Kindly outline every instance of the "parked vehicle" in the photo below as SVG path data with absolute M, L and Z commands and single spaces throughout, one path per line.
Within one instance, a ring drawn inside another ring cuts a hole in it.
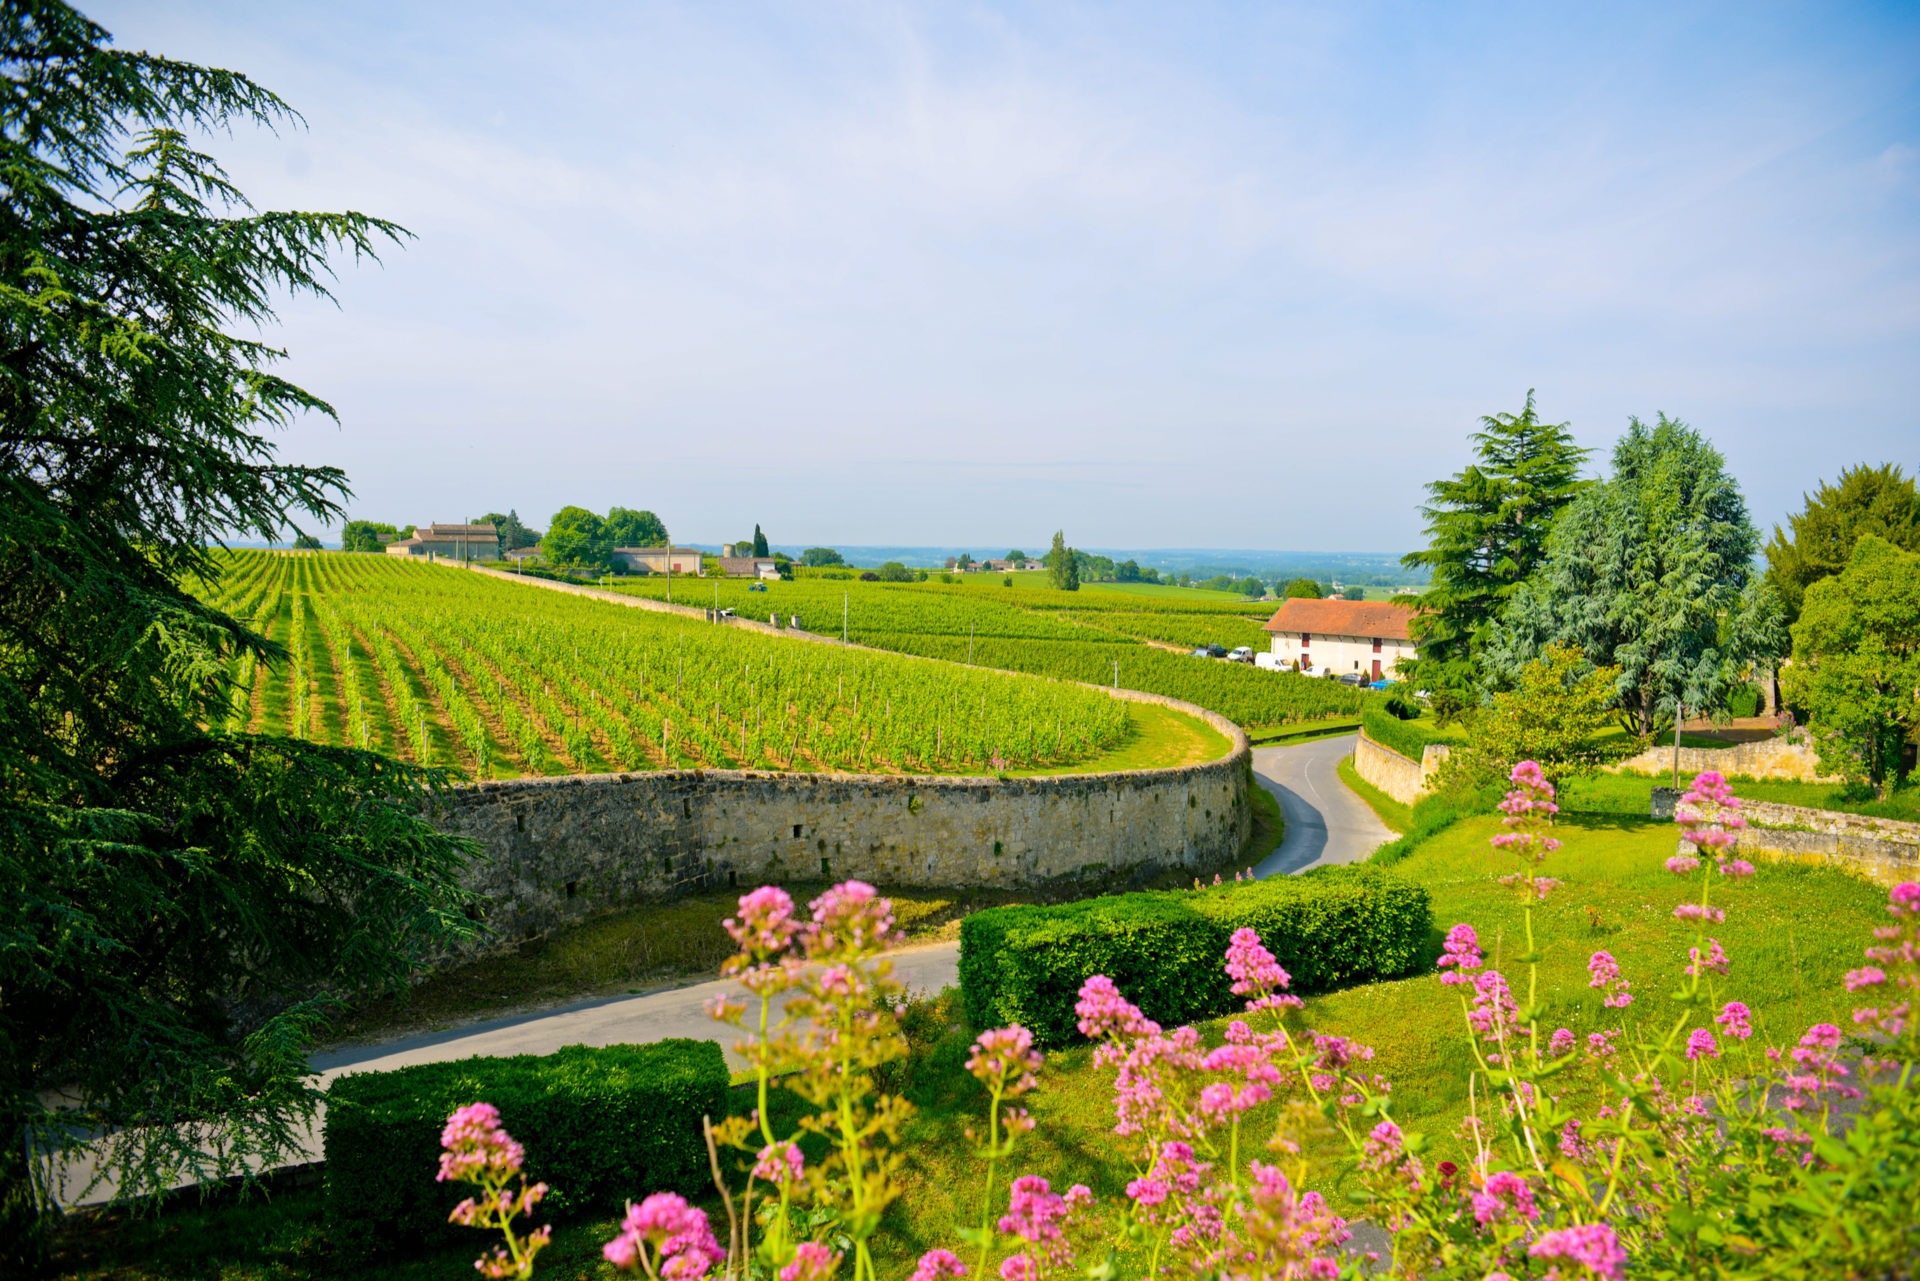
M 1369 688 L 1378 691 L 1383 691 L 1391 687 L 1395 682 L 1381 678 L 1370 683 Z
M 1362 685 L 1364 679 L 1360 673 L 1354 672 L 1340 674 L 1338 678 L 1340 683 L 1356 686 Z
M 1191 656 L 1216 659 L 1226 657 L 1228 652 L 1225 647 L 1215 644 L 1209 644 L 1196 648 L 1191 652 Z
M 764 593 L 768 590 L 766 584 L 762 582 L 753 582 L 748 585 L 747 591 Z
M 1234 649 L 1227 655 L 1229 661 L 1251 664 L 1254 662 L 1254 653 L 1251 647 L 1242 646 Z

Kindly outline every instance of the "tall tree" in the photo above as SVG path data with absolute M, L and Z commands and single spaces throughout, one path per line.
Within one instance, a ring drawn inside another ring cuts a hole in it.
M 108 33 L 59 2 L 23 0 L 0 7 L 5 102 L 0 157 L 0 575 L 0 1273 L 18 1274 L 44 1241 L 50 1162 L 90 1134 L 109 1179 L 131 1196 L 292 1153 L 315 1101 L 304 1050 L 338 994 L 401 978 L 417 959 L 469 933 L 457 880 L 469 847 L 439 835 L 420 816 L 434 777 L 371 754 L 220 730 L 238 656 L 282 662 L 284 650 L 186 593 L 182 582 L 218 580 L 223 536 L 282 537 L 294 512 L 331 524 L 348 492 L 339 470 L 282 464 L 264 431 L 329 405 L 273 372 L 281 353 L 260 338 L 281 292 L 327 298 L 332 253 L 366 257 L 405 232 L 361 213 L 256 213 L 187 132 L 298 121 L 284 102 L 240 75 L 113 48 Z
M 1862 464 L 1842 470 L 1837 486 L 1823 481 L 1814 494 L 1804 496 L 1804 511 L 1789 517 L 1788 530 L 1776 525 L 1765 551 L 1768 564 L 1767 581 L 1780 600 L 1789 622 L 1798 618 L 1809 585 L 1839 572 L 1849 564 L 1857 539 L 1869 533 L 1907 551 L 1920 551 L 1920 492 L 1899 466 L 1890 464 L 1873 467 Z
M 577 506 L 565 506 L 552 516 L 542 545 L 544 558 L 555 565 L 603 572 L 608 567 L 611 548 L 636 545 L 616 542 L 610 532 L 607 522 L 591 511 Z
M 1295 578 L 1286 583 L 1281 593 L 1285 599 L 1321 599 L 1324 594 L 1321 586 L 1318 581 L 1308 578 Z
M 1752 662 L 1777 656 L 1785 644 L 1778 603 L 1750 566 L 1759 542 L 1742 495 L 1718 451 L 1688 425 L 1661 414 L 1651 427 L 1635 418 L 1613 452 L 1613 476 L 1581 492 L 1555 522 L 1540 571 L 1515 594 L 1484 648 L 1490 678 L 1507 685 L 1551 643 L 1578 648 L 1595 667 L 1615 667 L 1618 704 L 1633 729 L 1648 735 L 1677 707 L 1715 707 Z
M 342 550 L 350 552 L 381 552 L 385 545 L 381 536 L 396 537 L 398 532 L 394 525 L 363 520 L 350 520 L 342 526 Z
M 500 547 L 502 552 L 536 546 L 540 539 L 539 533 L 526 527 L 517 515 L 517 510 L 510 509 L 506 514 L 491 512 L 482 517 L 478 523 L 495 525 L 500 537 Z
M 1545 559 L 1547 539 L 1555 519 L 1580 490 L 1579 471 L 1587 452 L 1575 445 L 1568 425 L 1541 422 L 1531 388 L 1519 415 L 1503 413 L 1481 418 L 1481 429 L 1473 435 L 1476 460 L 1454 476 L 1428 484 L 1429 502 L 1421 510 L 1427 521 L 1428 547 L 1401 558 L 1405 566 L 1430 570 L 1429 588 L 1418 597 L 1411 630 L 1420 650 L 1417 661 L 1402 664 L 1403 676 L 1431 690 L 1437 709 L 1447 715 L 1478 700 L 1484 675 L 1480 654 L 1501 611 Z
M 1052 539 L 1051 549 L 1046 556 L 1050 585 L 1059 590 L 1078 591 L 1080 584 L 1080 573 L 1077 553 L 1066 544 L 1063 531 L 1056 531 Z
M 609 549 L 616 547 L 650 547 L 667 545 L 668 535 L 664 522 L 650 510 L 632 510 L 616 506 L 611 508 L 604 522 L 604 535 Z
M 759 524 L 755 524 L 752 547 L 754 556 L 764 558 L 770 554 L 767 540 Z
M 1871 533 L 1858 537 L 1849 561 L 1840 573 L 1816 581 L 1807 588 L 1800 618 L 1792 629 L 1794 661 L 1782 677 L 1788 696 L 1807 711 L 1823 768 L 1853 780 L 1871 784 L 1884 798 L 1897 778 L 1904 750 L 1920 725 L 1920 555 L 1906 551 Z

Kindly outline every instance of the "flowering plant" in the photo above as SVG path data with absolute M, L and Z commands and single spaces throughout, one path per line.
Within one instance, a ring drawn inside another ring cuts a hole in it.
M 1733 852 L 1740 808 L 1724 778 L 1701 774 L 1677 815 L 1688 848 L 1668 865 L 1700 887 L 1676 915 L 1696 929 L 1667 1018 L 1588 1033 L 1543 1028 L 1532 910 L 1557 884 L 1537 871 L 1558 846 L 1552 785 L 1525 764 L 1515 770 L 1495 847 L 1516 856 L 1526 935 L 1524 1004 L 1464 921 L 1448 932 L 1438 966 L 1443 984 L 1457 987 L 1472 1061 L 1462 1163 L 1433 1159 L 1428 1138 L 1402 1128 L 1368 1046 L 1306 1028 L 1289 976 L 1253 929 L 1234 933 L 1223 966 L 1245 1008 L 1213 1046 L 1194 1028 L 1161 1029 L 1102 974 L 1081 984 L 1075 1015 L 1113 1081 L 1114 1138 L 1128 1174 L 1116 1230 L 1084 1271 L 1097 1281 L 1115 1276 L 1121 1256 L 1149 1278 L 1166 1271 L 1227 1279 L 1358 1276 L 1380 1263 L 1401 1277 L 1620 1278 L 1626 1275 L 1908 1275 L 1920 1253 L 1920 1018 L 1920 884 L 1896 885 L 1863 966 L 1845 976 L 1862 1000 L 1851 1032 L 1818 1022 L 1789 1047 L 1762 1047 L 1750 1008 L 1721 989 L 1734 960 L 1704 929 L 1725 916 L 1710 900 L 1714 880 L 1754 874 Z M 727 967 L 760 1002 L 754 1030 L 741 1045 L 757 1077 L 757 1111 L 710 1133 L 754 1157 L 746 1188 L 737 1198 L 721 1183 L 731 1240 L 723 1251 L 701 1211 L 666 1193 L 632 1206 L 606 1257 L 660 1281 L 692 1281 L 716 1268 L 798 1281 L 875 1276 L 869 1244 L 896 1189 L 896 1135 L 907 1105 L 875 1091 L 872 1070 L 903 1052 L 891 1009 L 898 992 L 878 951 L 891 935 L 891 910 L 870 888 L 851 881 L 816 899 L 805 922 L 781 890 L 754 890 L 727 926 L 742 949 Z M 1040 1086 L 1044 1062 L 1024 1027 L 982 1031 L 966 1065 L 987 1094 L 985 1137 L 969 1131 L 984 1170 L 978 1223 L 956 1229 L 962 1251 L 937 1247 L 920 1257 L 911 1281 L 987 1276 L 996 1255 L 1001 1281 L 1041 1281 L 1076 1266 L 1072 1230 L 1094 1195 L 1023 1172 L 997 1191 L 1035 1121 L 1017 1101 Z M 1306 1139 L 1330 1128 L 1344 1143 L 1370 1219 L 1393 1234 L 1390 1259 L 1354 1255 L 1349 1225 L 1310 1187 Z M 1589 981 L 1608 1011 L 1646 1010 L 1618 959 L 1603 950 L 1588 958 Z M 789 1134 L 768 1121 L 768 1084 L 777 1072 L 816 1110 Z M 800 1204 L 831 1211 L 837 1235 L 795 1233 L 789 1211 Z M 500 1264 L 488 1276 L 528 1275 L 532 1251 L 510 1248 Z M 809 1165 L 797 1145 L 801 1132 L 824 1139 L 830 1155 Z M 745 1028 L 745 1005 L 728 1002 L 715 1014 Z M 518 1171 L 518 1156 L 471 1168 Z

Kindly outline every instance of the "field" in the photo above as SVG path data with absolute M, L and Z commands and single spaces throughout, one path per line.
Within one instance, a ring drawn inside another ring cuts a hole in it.
M 1692 936 L 1670 913 L 1684 891 L 1660 864 L 1673 847 L 1673 825 L 1597 814 L 1564 815 L 1559 834 L 1567 844 L 1546 870 L 1566 882 L 1535 916 L 1543 949 L 1541 988 L 1548 1024 L 1585 1033 L 1611 1014 L 1587 985 L 1586 957 L 1600 947 L 1616 955 L 1639 997 L 1625 1015 L 1634 1035 L 1663 1026 L 1671 1007 L 1666 997 Z M 1751 1006 L 1762 1037 L 1790 1042 L 1815 1020 L 1843 1022 L 1850 1003 L 1838 982 L 1883 914 L 1884 890 L 1833 870 L 1765 863 L 1755 879 L 1718 891 L 1730 917 L 1716 930 L 1733 962 L 1731 977 L 1718 981 L 1714 1001 L 1739 998 Z M 152 1219 L 109 1216 L 73 1222 L 62 1243 L 56 1275 L 136 1281 L 221 1277 L 227 1281 L 291 1281 L 330 1275 L 317 1189 L 293 1188 L 253 1205 L 183 1203 Z M 921 1249 L 954 1243 L 955 1224 L 977 1216 L 978 1169 L 963 1131 L 978 1120 L 983 1095 L 963 1068 L 970 1032 L 956 1025 L 951 1003 L 916 1011 L 916 1055 L 898 1081 L 919 1110 L 901 1137 L 912 1154 L 906 1197 L 889 1216 L 881 1275 L 905 1276 Z M 1373 1066 L 1395 1082 L 1395 1116 L 1435 1142 L 1434 1159 L 1461 1159 L 1458 1124 L 1465 1111 L 1468 1066 L 1459 999 L 1430 973 L 1410 979 L 1355 987 L 1308 998 L 1305 1021 L 1323 1031 L 1353 1036 L 1378 1051 Z M 1018 1158 L 1019 1169 L 1047 1176 L 1058 1187 L 1086 1181 L 1097 1195 L 1096 1220 L 1109 1227 L 1128 1174 L 1114 1156 L 1110 1072 L 1097 1069 L 1083 1047 L 1050 1054 L 1039 1091 L 1022 1100 L 1041 1122 Z M 1492 879 L 1505 865 L 1486 845 L 1496 821 L 1477 817 L 1438 836 L 1396 867 L 1430 888 L 1438 927 L 1468 920 L 1499 961 L 1511 965 L 1521 937 L 1519 904 Z M 593 1219 L 562 1224 L 536 1275 L 574 1279 L 613 1277 L 597 1255 L 613 1224 Z M 387 1263 L 368 1275 L 390 1281 L 471 1276 L 483 1234 L 468 1248 Z M 1317 1183 L 1343 1209 L 1346 1184 L 1335 1143 L 1324 1135 L 1309 1145 Z M 1139 1260 L 1123 1258 L 1118 1276 L 1139 1275 Z M 1202 1030 L 1216 1041 L 1222 1032 L 1216 1023 Z
M 1188 651 L 1206 643 L 1267 649 L 1269 636 L 1261 628 L 1274 606 L 1209 592 L 1201 600 L 1085 587 L 1076 593 L 1023 584 L 1005 588 L 995 576 L 978 575 L 987 582 L 878 583 L 810 578 L 765 584 L 766 592 L 752 591 L 746 580 L 676 579 L 671 588 L 675 603 L 735 609 L 741 616 L 764 619 L 776 614 L 783 625 L 797 617 L 803 628 L 883 649 L 1095 684 L 1109 684 L 1166 695 L 1204 706 L 1251 730 L 1357 712 L 1371 694 L 1333 682 L 1191 657 Z M 621 580 L 617 591 L 665 600 L 669 589 L 662 577 Z
M 698 767 L 932 773 L 1015 772 L 1083 766 L 1113 757 L 1154 764 L 1139 748 L 1165 739 L 1183 758 L 1194 750 L 1193 729 L 1209 744 L 1225 741 L 1188 717 L 1138 711 L 1092 690 L 978 668 L 803 643 L 523 586 L 458 569 L 337 553 L 240 552 L 205 595 L 286 647 L 289 660 L 268 668 L 243 659 L 234 668 L 230 726 L 370 749 L 479 777 Z

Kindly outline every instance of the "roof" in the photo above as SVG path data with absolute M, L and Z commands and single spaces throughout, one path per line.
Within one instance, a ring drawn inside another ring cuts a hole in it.
M 744 568 L 762 565 L 776 565 L 777 563 L 772 556 L 721 556 L 716 558 L 723 567 L 730 568 Z
M 1386 601 L 1357 601 L 1314 599 L 1290 599 L 1283 602 L 1277 612 L 1264 626 L 1266 631 L 1368 637 L 1410 640 L 1409 623 L 1414 611 L 1410 605 Z
M 443 524 L 435 523 L 427 526 L 421 535 L 428 538 L 443 537 L 498 538 L 498 529 L 492 524 Z
M 704 554 L 697 549 L 682 547 L 648 546 L 650 547 L 617 547 L 611 550 L 617 555 L 639 555 L 643 554 L 689 556 L 698 557 Z

